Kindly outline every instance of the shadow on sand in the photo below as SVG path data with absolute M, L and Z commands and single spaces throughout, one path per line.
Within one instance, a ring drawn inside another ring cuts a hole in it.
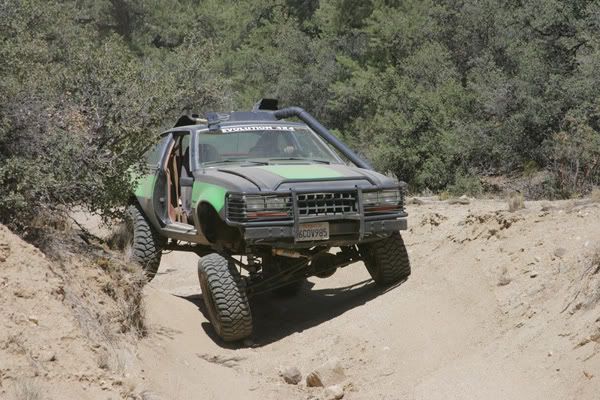
M 250 299 L 254 324 L 253 347 L 260 347 L 277 341 L 296 332 L 300 332 L 334 318 L 381 295 L 386 292 L 402 284 L 402 282 L 384 289 L 378 288 L 372 280 L 370 279 L 348 286 L 335 288 L 312 290 L 314 283 L 307 282 L 297 295 L 287 298 L 281 298 L 267 293 Z M 209 322 L 204 322 L 202 326 L 206 333 L 215 343 L 224 348 L 239 348 L 242 344 L 223 342 L 216 334 Z M 196 305 L 208 321 L 210 319 L 201 294 L 181 297 Z

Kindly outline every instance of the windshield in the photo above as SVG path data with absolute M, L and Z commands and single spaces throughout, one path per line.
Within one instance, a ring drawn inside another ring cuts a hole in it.
M 343 163 L 325 143 L 322 139 L 306 126 L 280 126 L 274 125 L 270 126 L 248 125 L 250 126 L 224 127 L 218 131 L 202 131 L 198 133 L 196 158 L 198 162 L 204 165 L 233 162 L 246 163 L 276 163 L 301 161 L 308 162 L 333 163 Z

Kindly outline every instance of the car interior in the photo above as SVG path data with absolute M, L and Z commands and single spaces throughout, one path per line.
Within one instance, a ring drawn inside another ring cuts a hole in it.
M 175 140 L 168 157 L 165 165 L 167 178 L 167 210 L 168 218 L 172 221 L 187 224 L 191 224 L 191 207 L 192 187 L 189 183 L 194 182 L 188 178 L 193 178 L 190 166 L 190 134 L 175 135 Z M 188 182 L 182 185 L 182 177 L 184 182 Z

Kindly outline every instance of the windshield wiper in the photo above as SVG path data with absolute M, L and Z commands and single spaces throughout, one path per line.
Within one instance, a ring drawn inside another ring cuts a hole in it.
M 330 161 L 317 159 L 312 159 L 296 157 L 282 157 L 280 158 L 269 158 L 269 161 L 303 161 L 320 163 L 325 164 L 330 164 Z
M 219 164 L 224 163 L 236 163 L 243 164 L 250 163 L 253 165 L 268 165 L 268 162 L 264 161 L 251 160 L 247 159 L 226 159 L 224 160 L 219 160 L 209 161 L 202 163 L 202 166 L 206 166 Z

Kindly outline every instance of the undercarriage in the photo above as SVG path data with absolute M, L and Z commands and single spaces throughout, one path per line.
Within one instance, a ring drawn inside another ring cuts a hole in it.
M 351 247 L 344 247 L 334 254 L 326 247 L 319 247 L 302 251 L 292 251 L 280 249 L 273 249 L 272 253 L 261 256 L 248 256 L 244 261 L 242 257 L 237 258 L 232 256 L 226 257 L 233 261 L 242 271 L 246 271 L 246 290 L 249 297 L 277 290 L 313 276 L 324 278 L 331 276 L 338 268 L 342 268 L 362 259 L 356 247 Z
M 321 278 L 326 278 L 332 275 L 339 269 L 359 261 L 363 259 L 357 245 L 339 247 L 335 253 L 330 246 L 318 246 L 308 249 L 298 249 L 294 250 L 282 248 L 258 247 L 250 255 L 235 255 L 226 250 L 218 251 L 221 256 L 235 264 L 245 283 L 246 291 L 249 297 L 273 291 L 314 276 Z M 202 257 L 215 252 L 212 248 L 195 244 L 176 241 L 171 241 L 164 246 L 164 250 L 187 251 L 193 252 Z

